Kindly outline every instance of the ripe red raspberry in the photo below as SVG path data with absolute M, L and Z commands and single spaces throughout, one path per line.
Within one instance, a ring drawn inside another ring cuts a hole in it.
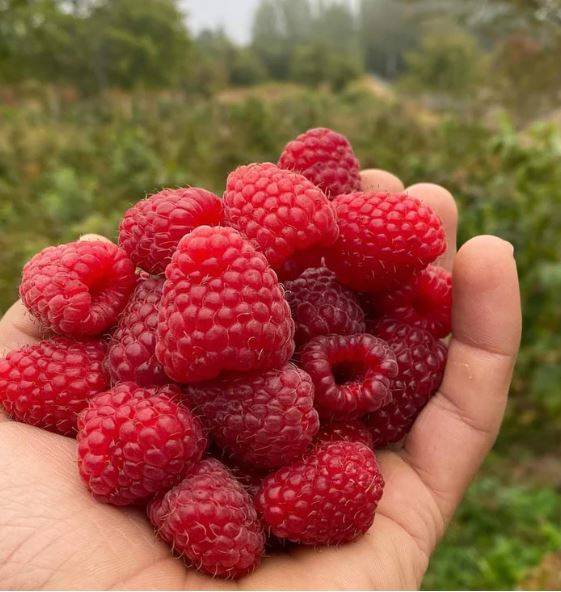
M 98 500 L 115 505 L 125 505 L 145 501 L 152 495 L 170 488 L 184 477 L 200 459 L 206 447 L 206 440 L 198 419 L 178 402 L 179 388 L 172 386 L 148 389 L 139 387 L 128 381 L 94 397 L 78 417 L 78 465 L 80 474 L 90 490 Z
M 265 537 L 250 496 L 227 469 L 218 460 L 209 458 L 203 461 L 181 482 L 161 497 L 155 499 L 148 507 L 148 516 L 158 533 L 177 553 L 198 569 L 215 576 L 234 579 L 250 573 L 259 563 L 264 551 Z
M 286 145 L 279 159 L 279 167 L 299 172 L 314 184 L 323 190 L 328 197 L 334 197 L 340 194 L 359 191 L 361 187 L 360 166 L 358 161 L 347 138 L 341 134 L 327 128 L 313 128 L 301 134 L 295 139 Z
M 310 375 L 315 387 L 315 405 L 321 418 L 329 420 L 340 420 L 358 416 L 375 411 L 391 401 L 391 388 L 392 380 L 397 374 L 397 366 L 395 355 L 385 342 L 369 334 L 358 334 L 347 336 L 332 335 L 315 337 L 304 346 L 300 353 L 300 366 Z
M 70 336 L 91 336 L 100 334 L 114 324 L 118 315 L 125 306 L 136 281 L 133 264 L 122 249 L 111 243 L 102 241 L 77 241 L 66 244 L 46 248 L 36 255 L 24 266 L 20 291 L 20 295 L 26 307 L 50 330 Z
M 103 361 L 106 349 L 104 343 L 98 340 L 73 340 L 63 337 L 56 337 L 9 352 L 5 359 L 0 359 L 0 403 L 11 417 L 19 421 L 46 429 L 63 435 L 72 436 L 76 431 L 77 414 L 85 408 L 90 398 L 108 387 L 108 378 L 103 367 Z
M 358 442 L 362 443 L 370 448 L 373 446 L 373 437 L 369 429 L 364 422 L 359 419 L 322 424 L 316 438 L 317 442 L 345 441 L 352 442 Z
M 113 334 L 109 346 L 106 364 L 113 383 L 132 381 L 141 386 L 153 386 L 162 385 L 170 382 L 156 358 L 155 353 L 159 306 L 163 287 L 163 279 L 146 276 L 140 278 L 127 306 L 119 318 L 117 329 Z
M 222 217 L 222 202 L 216 195 L 204 189 L 193 187 L 165 189 L 138 202 L 126 212 L 119 228 L 119 244 L 127 252 L 134 263 L 149 273 L 158 274 L 163 273 L 181 238 L 198 226 L 205 225 L 213 226 L 220 224 Z
M 297 345 L 304 344 L 315 336 L 333 334 L 346 335 L 365 332 L 364 313 L 354 293 L 340 284 L 336 279 L 334 273 L 324 267 L 307 269 L 298 279 L 285 282 L 286 295 L 296 327 L 295 338 Z
M 451 273 L 440 267 L 430 265 L 412 277 L 410 281 L 393 291 L 377 295 L 365 294 L 362 303 L 369 315 L 376 318 L 385 318 L 398 320 L 427 330 L 436 337 L 444 337 L 450 333 L 451 327 L 452 284 Z
M 415 418 L 440 385 L 445 367 L 447 352 L 446 346 L 424 329 L 391 320 L 384 320 L 375 327 L 375 334 L 386 341 L 395 354 L 399 370 L 392 387 L 393 400 L 389 404 L 365 418 L 365 423 L 371 428 L 374 438 L 374 447 L 380 447 L 399 440 L 408 432 Z
M 337 212 L 340 233 L 338 241 L 325 252 L 327 266 L 335 272 L 340 282 L 357 291 L 373 292 L 384 291 L 397 287 L 415 272 L 422 269 L 444 252 L 446 244 L 444 231 L 440 220 L 430 207 L 411 195 L 382 192 L 363 192 L 337 196 L 333 201 Z
M 327 442 L 319 445 L 306 457 L 278 470 L 265 479 L 256 499 L 256 508 L 273 535 L 306 545 L 337 544 L 352 541 L 367 531 L 373 522 L 376 507 L 383 492 L 384 481 L 378 467 L 374 452 L 363 444 L 354 442 Z
M 318 414 L 314 408 L 314 388 L 310 377 L 302 370 L 288 363 L 284 368 L 220 379 L 212 382 L 190 387 L 186 391 L 189 406 L 200 415 L 212 434 L 217 445 L 236 462 L 258 468 L 277 468 L 305 452 L 319 428 Z
M 223 199 L 225 223 L 245 234 L 256 248 L 264 253 L 271 266 L 275 269 L 280 269 L 285 261 L 306 251 L 333 244 L 337 237 L 338 231 L 334 209 L 323 192 L 300 174 L 280 169 L 270 162 L 239 167 L 228 176 L 226 188 Z
M 290 314 L 290 309 L 276 276 L 263 255 L 255 250 L 248 241 L 232 228 L 201 226 L 183 238 L 166 270 L 166 277 L 160 311 L 156 353 L 166 372 L 174 380 L 187 383 L 214 379 L 223 371 L 246 372 L 283 366 L 291 358 L 294 348 L 294 324 Z

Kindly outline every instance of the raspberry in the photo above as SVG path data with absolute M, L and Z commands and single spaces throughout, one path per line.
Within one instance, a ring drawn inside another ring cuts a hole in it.
M 167 268 L 158 326 L 156 353 L 166 372 L 174 380 L 187 383 L 214 379 L 223 371 L 245 372 L 270 369 L 284 365 L 291 358 L 294 348 L 294 325 L 288 304 L 275 274 L 262 254 L 255 251 L 251 244 L 232 228 L 201 226 L 182 239 Z
M 165 189 L 138 202 L 127 211 L 119 227 L 119 244 L 127 252 L 134 263 L 149 273 L 158 274 L 163 273 L 181 238 L 199 225 L 219 225 L 222 218 L 222 202 L 216 195 L 204 189 L 193 187 L 186 188 Z
M 300 353 L 300 366 L 310 375 L 315 387 L 315 405 L 321 417 L 330 420 L 338 420 L 359 416 L 379 409 L 391 400 L 391 381 L 397 374 L 397 366 L 395 355 L 385 342 L 369 334 L 357 334 L 348 336 L 331 335 L 315 337 L 304 346 Z
M 87 405 L 90 398 L 108 387 L 108 378 L 102 366 L 106 348 L 103 342 L 96 340 L 73 340 L 63 337 L 56 337 L 10 352 L 4 359 L 0 359 L 0 402 L 8 414 L 16 420 L 67 436 L 73 436 L 76 431 L 77 414 Z
M 117 328 L 110 341 L 106 363 L 113 383 L 132 381 L 141 386 L 155 386 L 170 382 L 155 356 L 156 336 L 159 306 L 163 287 L 163 279 L 145 276 L 140 279 L 127 306 L 119 318 Z
M 264 253 L 271 266 L 275 269 L 280 269 L 285 261 L 306 251 L 333 244 L 337 237 L 338 231 L 334 209 L 323 192 L 300 174 L 280 169 L 276 165 L 269 163 L 241 166 L 228 176 L 226 188 L 223 199 L 225 223 L 245 234 L 257 249 Z
M 367 417 L 365 421 L 372 431 L 374 438 L 374 447 L 380 447 L 399 440 L 408 432 L 417 415 L 440 385 L 445 367 L 447 352 L 447 347 L 424 329 L 391 320 L 386 320 L 379 323 L 375 329 L 376 335 L 387 342 L 395 354 L 399 370 L 392 387 L 393 399 L 390 403 Z
M 301 134 L 295 139 L 286 145 L 279 159 L 279 167 L 299 172 L 315 185 L 322 189 L 328 197 L 334 197 L 340 194 L 359 191 L 361 187 L 360 166 L 349 142 L 343 135 L 327 128 L 313 128 Z
M 359 419 L 322 424 L 318 433 L 316 440 L 320 442 L 342 441 L 359 442 L 371 448 L 373 445 L 373 437 L 367 426 Z
M 450 273 L 440 267 L 429 265 L 428 267 L 413 276 L 411 280 L 394 291 L 374 296 L 369 294 L 364 294 L 363 305 L 369 314 L 375 317 L 393 319 L 401 321 L 427 330 L 436 337 L 444 337 L 450 333 L 451 327 L 452 283 Z
M 291 364 L 286 364 L 284 368 L 220 379 L 214 382 L 187 388 L 188 406 L 201 415 L 213 435 L 216 444 L 237 462 L 257 468 L 276 468 L 304 453 L 318 431 L 319 421 L 317 413 L 313 406 L 314 388 L 310 377 L 303 371 Z
M 98 500 L 115 505 L 124 505 L 145 501 L 152 495 L 170 488 L 183 478 L 201 458 L 206 446 L 206 440 L 199 422 L 190 412 L 175 400 L 180 390 L 172 386 L 148 389 L 139 387 L 135 383 L 128 382 L 119 385 L 93 398 L 78 417 L 78 465 L 80 474 L 90 490 Z
M 270 473 L 258 470 L 253 467 L 244 466 L 230 463 L 227 466 L 237 481 L 241 483 L 247 492 L 254 498 L 257 494 L 265 477 Z
M 305 343 L 315 336 L 331 334 L 345 335 L 365 332 L 364 314 L 354 293 L 340 284 L 336 279 L 334 273 L 325 268 L 307 269 L 297 280 L 285 282 L 286 297 L 292 311 L 292 315 L 296 325 L 295 340 L 298 345 Z
M 159 498 L 152 501 L 148 508 L 148 515 L 159 535 L 193 566 L 214 576 L 229 578 L 238 578 L 254 570 L 259 563 L 264 550 L 265 537 L 250 496 L 225 467 L 216 459 L 206 459 L 200 463 L 183 481 Z
M 398 286 L 415 272 L 422 269 L 444 252 L 446 244 L 442 224 L 432 209 L 416 198 L 405 193 L 395 194 L 384 192 L 366 192 L 340 195 L 333 200 L 337 213 L 340 232 L 338 241 L 325 252 L 327 266 L 335 272 L 339 281 L 356 291 L 374 292 L 390 290 Z
M 287 260 L 276 270 L 278 278 L 282 282 L 284 282 L 296 279 L 309 268 L 317 268 L 324 267 L 323 248 L 318 248 L 316 249 L 312 249 L 298 253 Z
M 352 541 L 369 529 L 373 522 L 376 507 L 383 491 L 384 482 L 373 451 L 363 444 L 354 442 L 327 442 L 319 445 L 306 457 L 280 469 L 265 479 L 256 499 L 256 508 L 273 535 L 306 545 L 337 544 Z
M 75 337 L 98 335 L 113 325 L 127 301 L 136 281 L 133 264 L 122 249 L 111 243 L 100 241 L 78 241 L 46 248 L 36 255 L 24 266 L 20 291 L 20 295 L 26 307 L 48 328 L 55 332 Z

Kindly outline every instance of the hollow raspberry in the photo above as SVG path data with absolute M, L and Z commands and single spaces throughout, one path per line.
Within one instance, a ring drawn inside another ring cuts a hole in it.
M 362 303 L 369 316 L 380 319 L 384 318 L 398 320 L 427 330 L 436 337 L 444 337 L 450 333 L 451 327 L 452 282 L 450 272 L 439 267 L 431 265 L 412 277 L 410 281 L 393 291 L 376 295 L 367 294 L 363 295 Z
M 375 334 L 386 341 L 395 354 L 399 370 L 392 387 L 392 402 L 366 417 L 364 421 L 372 431 L 374 439 L 373 447 L 381 447 L 401 439 L 406 435 L 418 414 L 440 385 L 446 363 L 447 349 L 445 345 L 425 330 L 392 320 L 384 320 L 375 327 Z
M 201 415 L 212 434 L 217 445 L 237 462 L 258 468 L 275 468 L 288 462 L 305 451 L 319 429 L 319 420 L 314 405 L 314 388 L 310 377 L 302 370 L 289 363 L 284 368 L 220 379 L 188 388 L 186 392 L 189 407 Z
M 338 231 L 334 208 L 323 192 L 300 174 L 280 169 L 276 165 L 269 163 L 242 166 L 229 174 L 223 200 L 225 223 L 246 235 L 257 249 L 264 253 L 271 266 L 275 269 L 280 269 L 285 261 L 306 251 L 333 244 L 337 237 Z
M 173 189 L 165 189 L 138 202 L 126 212 L 119 228 L 119 244 L 127 252 L 134 263 L 149 273 L 158 274 L 163 273 L 181 238 L 198 226 L 205 225 L 211 226 L 220 224 L 222 217 L 222 202 L 216 195 L 204 189 L 195 187 L 185 187 Z
M 327 442 L 319 445 L 306 457 L 278 470 L 265 479 L 256 499 L 257 510 L 273 535 L 306 545 L 329 545 L 350 542 L 366 532 L 372 525 L 377 504 L 382 495 L 384 483 L 373 451 L 363 444 L 354 442 Z
M 322 189 L 328 197 L 334 197 L 340 194 L 359 191 L 361 187 L 360 173 L 360 165 L 347 138 L 339 133 L 327 128 L 312 128 L 301 134 L 286 145 L 279 159 L 279 167 L 299 172 L 315 185 Z
M 26 307 L 49 329 L 55 332 L 74 337 L 99 335 L 113 325 L 125 305 L 136 282 L 133 264 L 122 249 L 111 243 L 103 241 L 78 241 L 46 248 L 36 255 L 24 266 L 20 288 L 20 295 Z
M 294 348 L 294 325 L 288 304 L 275 274 L 262 254 L 257 252 L 250 243 L 232 228 L 201 226 L 182 239 L 167 269 L 159 317 L 156 353 L 168 376 L 179 382 L 196 382 L 214 379 L 224 371 L 244 372 L 270 369 L 284 365 L 291 358 Z
M 139 387 L 128 381 L 94 397 L 78 417 L 78 466 L 80 474 L 87 486 L 98 500 L 115 505 L 126 505 L 145 501 L 152 495 L 168 489 L 181 480 L 199 461 L 206 447 L 206 440 L 198 419 L 179 403 L 179 389 L 172 386 L 148 389 Z
M 141 386 L 154 386 L 166 384 L 170 381 L 155 356 L 156 334 L 158 323 L 158 313 L 163 287 L 163 279 L 146 276 L 140 278 L 127 306 L 118 319 L 118 325 L 110 340 L 106 364 L 113 384 L 131 381 Z
M 336 441 L 360 442 L 372 449 L 373 444 L 373 437 L 368 427 L 359 419 L 328 423 L 322 423 L 316 438 L 317 442 Z
M 359 416 L 379 409 L 391 400 L 391 381 L 397 374 L 397 366 L 395 355 L 385 342 L 369 334 L 357 334 L 348 336 L 330 335 L 316 337 L 307 343 L 300 352 L 300 366 L 310 375 L 315 387 L 315 405 L 321 418 L 329 420 L 340 420 Z
M 292 315 L 296 325 L 295 338 L 297 345 L 304 344 L 315 336 L 333 334 L 345 335 L 365 332 L 364 314 L 356 296 L 352 291 L 344 287 L 337 281 L 333 272 L 324 267 L 307 269 L 297 280 L 285 282 L 286 297 L 292 311 Z
M 77 414 L 85 408 L 90 398 L 108 387 L 108 377 L 104 371 L 103 364 L 106 348 L 101 340 L 73 340 L 63 337 L 55 337 L 10 352 L 4 359 L 0 359 L 0 403 L 11 417 L 19 421 L 46 429 L 63 435 L 72 436 L 76 431 Z
M 340 232 L 338 240 L 325 252 L 327 266 L 335 272 L 339 281 L 356 291 L 372 292 L 387 291 L 396 287 L 410 278 L 413 273 L 422 269 L 444 252 L 446 245 L 444 231 L 440 220 L 430 207 L 411 195 L 382 192 L 362 192 L 337 196 L 333 201 L 337 213 Z
M 250 496 L 225 467 L 215 459 L 206 459 L 199 463 L 185 479 L 161 497 L 155 499 L 148 507 L 148 516 L 160 537 L 170 544 L 175 553 L 185 558 L 188 563 L 213 576 L 236 579 L 253 571 L 259 563 L 264 551 L 265 537 Z

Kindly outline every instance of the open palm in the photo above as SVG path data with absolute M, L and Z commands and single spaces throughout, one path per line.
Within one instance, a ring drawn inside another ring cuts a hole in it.
M 511 246 L 498 238 L 485 236 L 473 238 L 455 254 L 456 208 L 450 193 L 436 185 L 422 184 L 407 189 L 431 205 L 444 220 L 449 247 L 440 264 L 453 269 L 453 332 L 445 375 L 441 388 L 420 415 L 400 450 L 380 452 L 379 459 L 386 486 L 371 532 L 352 544 L 328 548 L 295 548 L 284 554 L 267 557 L 256 572 L 235 583 L 213 580 L 189 568 L 171 554 L 169 548 L 157 540 L 143 513 L 134 509 L 118 509 L 95 502 L 80 482 L 75 465 L 75 441 L 12 421 L 0 414 L 0 589 L 83 588 L 246 589 L 314 589 L 321 588 L 388 589 L 418 588 L 432 553 L 465 490 L 496 437 L 504 412 L 512 371 L 520 339 L 520 308 L 516 270 Z M 39 328 L 18 302 L 0 320 L 0 354 L 39 339 Z M 365 188 L 403 190 L 399 180 L 385 172 L 371 170 L 362 173 Z

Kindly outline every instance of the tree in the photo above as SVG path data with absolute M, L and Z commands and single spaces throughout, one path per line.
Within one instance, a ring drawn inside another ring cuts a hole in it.
M 310 86 L 316 86 L 325 83 L 335 90 L 341 90 L 352 80 L 356 78 L 362 71 L 361 64 L 353 53 L 343 53 L 321 41 L 312 41 L 312 42 L 298 46 L 292 56 L 290 66 L 290 76 L 294 80 Z
M 419 24 L 413 17 L 414 9 L 402 0 L 361 0 L 359 14 L 359 37 L 366 68 L 385 78 L 393 79 L 403 72 L 405 65 L 405 53 L 413 48 L 417 44 Z
M 452 22 L 441 19 L 428 28 L 422 37 L 418 48 L 407 53 L 405 57 L 408 70 L 402 80 L 402 84 L 407 88 L 460 98 L 466 97 L 475 90 L 484 73 L 484 58 L 476 39 L 466 31 Z

